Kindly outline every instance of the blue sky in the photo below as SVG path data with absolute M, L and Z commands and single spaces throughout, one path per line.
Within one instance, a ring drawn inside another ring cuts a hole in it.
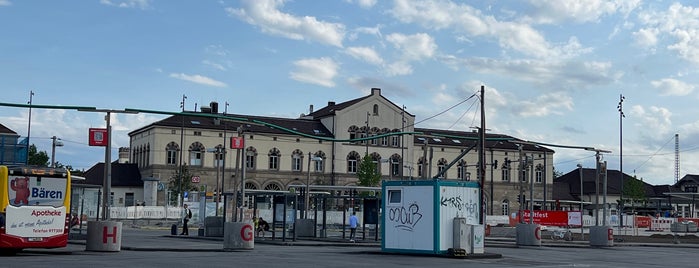
M 135 108 L 178 112 L 184 94 L 188 111 L 216 100 L 231 113 L 296 118 L 313 104 L 318 110 L 330 101 L 340 102 L 367 95 L 372 87 L 383 88 L 381 93 L 416 116 L 416 122 L 443 112 L 476 92 L 481 84 L 486 86 L 487 127 L 492 132 L 545 143 L 595 147 L 613 152 L 604 156 L 611 169 L 619 169 L 620 137 L 618 102 L 623 93 L 623 171 L 654 184 L 671 184 L 674 180 L 674 134 L 680 134 L 680 176 L 699 173 L 699 124 L 696 87 L 699 58 L 699 7 L 694 1 L 586 0 L 471 1 L 349 0 L 325 1 L 244 0 L 240 1 L 174 1 L 138 0 L 44 1 L 0 0 L 0 90 L 3 102 L 27 103 L 33 90 L 33 104 L 91 106 L 107 109 Z M 103 148 L 87 147 L 87 128 L 104 126 L 104 114 L 32 109 L 31 142 L 50 154 L 50 136 L 60 137 L 66 145 L 56 150 L 56 160 L 82 170 L 104 159 Z M 468 130 L 479 125 L 478 108 L 474 98 L 416 127 Z M 128 146 L 128 132 L 162 118 L 153 114 L 113 115 L 114 158 L 118 147 Z M 555 169 L 567 173 L 579 163 L 594 168 L 594 154 L 588 151 L 555 148 Z M 23 136 L 27 135 L 28 109 L 0 107 L 0 122 Z

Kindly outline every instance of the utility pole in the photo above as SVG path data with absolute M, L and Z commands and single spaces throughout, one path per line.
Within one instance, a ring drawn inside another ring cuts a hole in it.
M 479 134 L 479 160 L 478 175 L 480 191 L 480 196 L 479 201 L 481 205 L 480 207 L 481 213 L 479 223 L 481 225 L 485 224 L 485 217 L 486 213 L 484 210 L 485 206 L 484 205 L 485 202 L 484 197 L 485 173 L 485 138 L 486 124 L 484 96 L 485 92 L 485 86 L 481 84 L 480 93 L 480 103 L 481 109 L 480 116 L 481 124 Z
M 625 206 L 623 197 L 624 193 L 624 184 L 623 161 L 623 129 L 622 120 L 625 116 L 623 112 L 623 102 L 626 98 L 620 94 L 620 100 L 617 107 L 620 115 L 619 120 L 619 140 L 620 152 L 619 156 L 620 166 L 620 184 L 621 184 L 620 188 L 619 211 L 619 235 L 623 227 L 624 210 L 624 206 Z
M 33 100 L 34 92 L 30 90 L 30 96 L 28 104 L 29 104 L 28 123 L 27 140 L 26 155 L 25 164 L 29 165 L 29 148 L 31 145 L 30 141 L 31 125 L 32 105 L 31 107 Z
M 182 110 L 181 119 L 180 142 L 179 168 L 178 177 L 178 206 L 181 206 L 183 203 L 183 194 L 182 190 L 183 176 L 183 165 L 184 143 L 184 118 L 185 104 L 185 100 L 187 99 L 186 95 L 182 94 L 182 100 L 180 106 Z

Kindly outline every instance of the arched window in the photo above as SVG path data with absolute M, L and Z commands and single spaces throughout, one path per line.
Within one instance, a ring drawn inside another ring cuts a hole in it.
M 314 171 L 317 172 L 323 172 L 324 170 L 324 168 L 326 157 L 325 153 L 321 151 L 319 151 L 314 154 L 313 155 L 314 158 L 319 158 L 323 160 L 318 161 L 314 161 Z
M 508 158 L 505 158 L 503 162 L 501 170 L 502 178 L 501 180 L 504 181 L 510 181 L 511 162 Z
M 302 151 L 298 149 L 297 149 L 292 152 L 292 159 L 291 157 L 292 162 L 291 163 L 292 171 L 302 171 L 302 166 L 303 155 L 304 155 Z M 309 161 L 311 161 L 310 158 Z
M 355 173 L 357 172 L 358 162 L 360 159 L 360 154 L 355 151 L 353 151 L 349 153 L 347 157 L 347 172 L 350 173 Z
M 278 184 L 274 183 L 270 183 L 264 187 L 264 190 L 273 191 L 281 191 L 281 187 Z
M 373 107 L 373 114 L 374 116 L 378 116 L 379 114 L 379 108 L 378 104 L 374 104 Z
M 508 215 L 509 217 L 509 201 L 506 199 L 502 201 L 502 215 Z
M 166 165 L 176 165 L 177 163 L 178 153 L 180 149 L 177 143 L 173 142 L 171 142 L 167 144 L 166 149 Z
M 460 160 L 457 165 L 457 179 L 462 180 L 466 180 L 466 176 L 465 175 L 467 171 L 467 162 L 463 160 Z
M 251 146 L 246 149 L 245 152 L 246 169 L 252 170 L 256 169 L 256 162 L 257 152 L 256 148 L 255 148 Z
M 381 157 L 379 153 L 373 152 L 370 156 L 376 170 L 376 172 L 380 174 L 381 172 Z
M 222 144 L 218 144 L 215 148 L 216 150 L 214 153 L 215 159 L 214 163 L 214 167 L 222 167 L 224 163 L 225 148 Z
M 420 178 L 424 178 L 426 175 L 426 162 L 424 157 L 420 157 L 420 158 L 418 161 L 418 172 L 417 176 Z
M 190 166 L 194 166 L 201 167 L 203 164 L 203 160 L 205 149 L 205 148 L 202 143 L 197 142 L 193 142 L 189 147 L 190 162 L 189 164 Z
M 391 176 L 400 176 L 402 171 L 401 164 L 401 156 L 398 154 L 394 154 L 390 157 L 389 161 L 390 167 L 390 172 Z
M 349 135 L 349 139 L 352 140 L 356 139 L 358 136 L 359 129 L 357 126 L 353 125 L 349 127 L 348 131 Z M 356 143 L 355 141 L 351 141 L 351 143 Z
M 447 178 L 447 174 L 446 170 L 447 160 L 443 158 L 442 158 L 438 160 L 438 172 L 443 174 L 441 174 L 439 178 L 441 179 L 445 179 Z M 442 173 L 443 171 L 445 173 Z
M 149 166 L 150 154 L 150 144 L 146 144 L 146 146 L 145 153 L 143 157 L 144 157 L 144 166 Z
M 279 165 L 280 151 L 276 148 L 271 148 L 268 155 L 269 160 L 269 164 L 268 166 L 270 170 L 279 170 Z
M 541 183 L 543 182 L 543 178 L 544 166 L 540 164 L 539 163 L 536 167 L 535 172 L 535 182 L 537 183 Z

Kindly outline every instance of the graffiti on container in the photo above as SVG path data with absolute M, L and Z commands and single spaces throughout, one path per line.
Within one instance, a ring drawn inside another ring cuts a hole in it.
M 389 221 L 396 223 L 395 228 L 403 230 L 412 232 L 417 224 L 423 216 L 420 212 L 419 206 L 416 202 L 406 207 L 398 207 L 390 208 L 388 212 L 388 217 Z
M 440 205 L 444 207 L 449 207 L 456 208 L 457 210 L 465 212 L 466 216 L 476 216 L 478 211 L 478 204 L 473 202 L 470 199 L 468 203 L 464 202 L 460 196 L 452 197 L 446 197 L 442 196 L 441 199 Z

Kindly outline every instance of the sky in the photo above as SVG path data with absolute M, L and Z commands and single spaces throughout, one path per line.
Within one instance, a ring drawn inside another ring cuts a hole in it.
M 110 0 L 68 1 L 0 0 L 0 102 L 27 104 L 53 105 L 88 106 L 103 109 L 142 109 L 178 112 L 184 95 L 187 111 L 216 101 L 229 113 L 294 118 L 309 111 L 309 104 L 319 109 L 331 101 L 342 102 L 368 95 L 372 87 L 381 88 L 383 95 L 416 116 L 417 127 L 470 131 L 480 124 L 478 99 L 469 97 L 485 86 L 486 127 L 489 132 L 509 135 L 520 139 L 558 145 L 592 147 L 612 152 L 601 155 L 609 169 L 621 170 L 652 184 L 673 184 L 675 179 L 675 133 L 679 138 L 679 175 L 699 174 L 699 107 L 699 75 L 699 5 L 694 1 L 595 0 L 450 1 L 446 0 L 338 0 L 334 1 L 274 0 L 208 1 Z M 104 160 L 104 148 L 87 146 L 88 127 L 105 127 L 104 114 L 68 110 L 32 109 L 30 125 L 27 108 L 0 107 L 0 122 L 25 137 L 30 129 L 31 143 L 51 155 L 51 136 L 59 137 L 65 145 L 56 149 L 56 161 L 84 170 Z M 129 147 L 128 133 L 164 117 L 151 114 L 113 114 L 110 121 L 113 129 L 112 159 L 116 159 L 118 147 Z M 578 163 L 594 169 L 595 153 L 578 149 L 554 148 L 554 167 L 563 174 L 574 170 Z M 623 94 L 621 113 L 618 107 Z

